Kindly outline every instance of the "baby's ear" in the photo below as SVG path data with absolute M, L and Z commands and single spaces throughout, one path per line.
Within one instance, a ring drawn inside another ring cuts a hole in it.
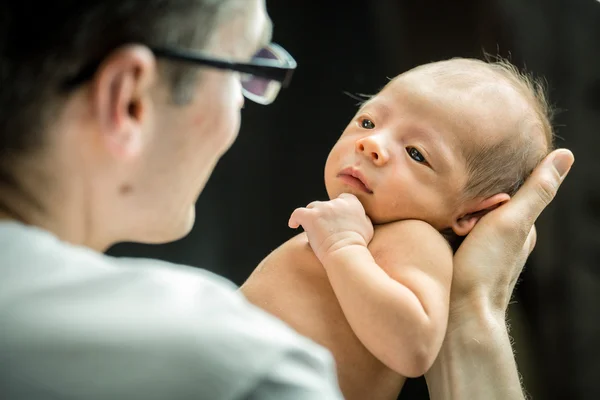
M 465 236 L 472 230 L 475 225 L 484 215 L 498 207 L 509 200 L 510 200 L 510 196 L 505 193 L 500 193 L 484 199 L 476 199 L 466 205 L 466 206 L 458 217 L 453 221 L 452 230 L 459 236 Z

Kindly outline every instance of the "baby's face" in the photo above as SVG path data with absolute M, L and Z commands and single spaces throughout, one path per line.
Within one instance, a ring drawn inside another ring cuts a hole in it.
M 343 192 L 355 194 L 360 200 L 370 218 L 377 224 L 406 219 L 419 219 L 425 221 L 440 230 L 450 226 L 463 212 L 461 199 L 468 176 L 463 150 L 465 143 L 475 144 L 483 140 L 493 140 L 487 130 L 475 130 L 463 121 L 472 117 L 475 109 L 478 115 L 482 114 L 481 106 L 473 99 L 461 97 L 460 90 L 443 90 L 423 73 L 409 73 L 389 83 L 382 91 L 363 106 L 347 127 L 329 155 L 325 169 L 325 182 L 329 197 L 334 198 Z

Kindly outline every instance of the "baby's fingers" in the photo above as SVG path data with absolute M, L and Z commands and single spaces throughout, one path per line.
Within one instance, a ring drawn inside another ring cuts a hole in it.
M 302 225 L 305 220 L 307 215 L 309 211 L 307 208 L 297 208 L 297 209 L 293 211 L 288 222 L 288 226 L 293 229 L 295 229 Z

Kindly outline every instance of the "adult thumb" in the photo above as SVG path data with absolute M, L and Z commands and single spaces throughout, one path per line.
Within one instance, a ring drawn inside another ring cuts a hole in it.
M 532 223 L 534 222 L 545 208 L 554 198 L 562 182 L 568 173 L 574 161 L 574 156 L 571 151 L 564 149 L 557 149 L 551 153 L 539 164 L 525 183 L 513 197 L 511 201 L 506 205 L 514 209 L 518 214 L 525 217 Z

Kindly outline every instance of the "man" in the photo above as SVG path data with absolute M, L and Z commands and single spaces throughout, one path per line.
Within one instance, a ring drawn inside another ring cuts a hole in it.
M 229 282 L 207 272 L 148 260 L 115 259 L 100 253 L 119 240 L 162 244 L 187 235 L 194 222 L 194 204 L 217 162 L 237 136 L 243 97 L 266 104 L 273 101 L 281 84 L 288 82 L 295 63 L 286 51 L 269 43 L 271 28 L 263 0 L 112 0 L 77 2 L 64 0 L 35 4 L 27 0 L 7 1 L 0 5 L 0 324 L 0 397 L 12 399 L 62 398 L 79 399 L 135 398 L 152 399 L 340 399 L 331 358 L 326 351 L 294 333 L 282 323 L 250 306 Z M 456 255 L 451 327 L 441 356 L 429 375 L 433 398 L 477 398 L 465 390 L 489 393 L 483 398 L 520 398 L 520 387 L 503 316 L 515 280 L 536 238 L 529 232 L 537 215 L 551 200 L 573 160 L 570 152 L 553 153 L 513 201 L 483 219 Z M 470 371 L 474 359 L 481 369 Z M 553 160 L 559 163 L 560 174 L 552 166 Z M 470 338 L 480 338 L 476 348 Z

